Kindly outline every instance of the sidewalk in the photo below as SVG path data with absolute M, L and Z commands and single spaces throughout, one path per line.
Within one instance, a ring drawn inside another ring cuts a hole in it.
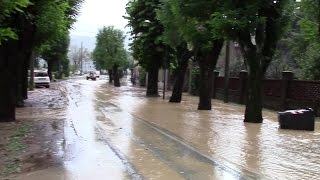
M 67 104 L 65 97 L 64 91 L 59 83 L 52 83 L 50 89 L 42 88 L 37 88 L 33 91 L 29 91 L 29 99 L 25 101 L 25 107 L 21 108 L 17 108 L 16 113 L 17 121 L 10 123 L 4 123 L 0 125 L 0 134 L 6 132 L 7 132 L 9 141 L 3 142 L 5 147 L 12 147 L 0 149 L 1 153 L 0 154 L 1 170 L 2 173 L 0 179 L 32 179 L 37 180 L 36 176 L 40 180 L 44 179 L 49 180 L 50 174 L 55 174 L 51 179 L 57 179 L 53 177 L 59 177 L 63 173 L 57 173 L 62 165 L 62 156 L 60 153 L 60 148 L 63 142 L 63 126 L 65 118 L 65 108 Z M 29 175 L 20 178 L 15 175 L 23 173 L 34 172 Z M 2 131 L 4 127 L 10 127 L 6 131 Z M 3 152 L 6 157 L 1 156 Z M 45 173 L 40 172 L 45 169 Z M 8 177 L 11 173 L 13 175 Z M 41 175 L 49 174 L 45 176 Z

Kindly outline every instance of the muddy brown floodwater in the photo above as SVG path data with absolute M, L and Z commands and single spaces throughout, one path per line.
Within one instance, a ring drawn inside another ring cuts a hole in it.
M 161 131 L 168 134 L 174 139 L 175 138 L 184 143 L 190 148 L 212 162 L 218 163 L 223 168 L 236 171 L 240 177 L 248 178 L 246 175 L 255 179 L 316 179 L 320 178 L 320 132 L 319 120 L 316 124 L 315 132 L 286 130 L 282 130 L 278 129 L 277 112 L 265 110 L 263 113 L 264 117 L 264 124 L 257 124 L 243 123 L 243 118 L 244 106 L 233 104 L 226 104 L 217 100 L 213 100 L 213 111 L 196 111 L 198 98 L 184 95 L 182 104 L 172 104 L 159 98 L 145 98 L 143 89 L 124 86 L 119 89 L 112 88 L 106 85 L 102 85 L 96 93 L 97 100 L 103 100 L 106 104 L 102 110 L 106 115 L 110 119 L 112 123 L 117 124 L 124 129 L 124 133 L 129 133 L 134 137 L 141 135 L 141 139 L 152 138 L 150 133 L 142 134 L 145 132 L 136 124 L 137 119 L 152 126 L 156 127 L 155 131 Z M 172 167 L 181 170 L 191 170 L 188 172 L 182 172 L 193 179 L 199 179 L 192 170 L 203 171 L 204 175 L 208 175 L 207 179 L 214 179 L 213 168 L 209 166 L 203 166 L 197 161 L 191 158 L 181 162 L 181 169 L 177 168 L 179 161 L 168 154 L 160 154 L 159 155 L 167 165 L 173 163 Z M 156 150 L 163 148 L 160 139 L 159 142 L 154 144 Z M 126 112 L 136 119 L 129 118 L 121 112 Z M 108 102 L 118 108 L 112 108 L 108 107 Z M 211 170 L 206 171 L 207 167 Z M 206 176 L 198 176 L 203 178 Z
M 320 126 L 317 120 L 315 132 L 284 130 L 278 129 L 277 112 L 264 110 L 264 124 L 255 124 L 243 123 L 244 106 L 230 103 L 226 104 L 217 100 L 213 100 L 213 111 L 197 111 L 198 98 L 185 95 L 181 104 L 168 103 L 168 96 L 165 101 L 160 98 L 146 98 L 144 89 L 133 86 L 125 79 L 122 87 L 116 88 L 108 84 L 106 80 L 90 81 L 78 78 L 66 81 L 60 85 L 65 86 L 65 91 L 68 98 L 68 106 L 65 112 L 63 129 L 64 135 L 63 143 L 57 144 L 58 149 L 56 153 L 63 157 L 60 164 L 43 170 L 23 175 L 20 179 L 46 180 L 53 179 L 80 180 L 87 179 L 209 179 L 320 179 L 320 173 Z

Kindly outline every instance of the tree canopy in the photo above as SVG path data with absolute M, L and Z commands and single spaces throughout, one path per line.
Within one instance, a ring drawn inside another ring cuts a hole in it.
M 83 0 L 21 0 L 11 1 L 5 0 L 0 3 L 0 82 L 5 87 L 0 90 L 1 101 L 0 104 L 0 121 L 10 121 L 15 119 L 15 106 L 19 106 L 23 104 L 23 100 L 27 98 L 28 82 L 28 70 L 30 65 L 34 60 L 34 54 L 39 54 L 44 47 L 48 47 L 52 45 L 57 41 L 64 40 L 68 41 L 68 31 L 72 26 L 75 21 L 79 11 L 79 9 Z M 64 46 L 64 53 L 68 48 L 68 44 Z M 58 62 L 67 65 L 66 61 L 60 61 Z M 8 79 L 4 79 L 4 77 L 11 77 Z M 53 49 L 52 47 L 48 49 Z
M 133 54 L 134 58 L 138 60 L 140 65 L 146 69 L 150 69 L 150 67 L 155 66 L 160 67 L 165 65 L 165 58 L 167 47 L 163 42 L 161 37 L 163 32 L 163 26 L 156 17 L 156 12 L 160 5 L 160 0 L 148 0 L 150 1 L 142 0 L 137 0 L 135 1 L 130 1 L 127 6 L 126 10 L 128 15 L 127 18 L 129 22 L 128 26 L 131 27 L 131 33 L 133 41 L 131 47 Z
M 115 79 L 114 80 L 114 85 L 119 88 L 120 84 L 118 71 L 119 69 L 117 68 L 124 68 L 128 67 L 129 62 L 128 61 L 127 52 L 125 48 L 124 47 L 124 40 L 125 38 L 122 31 L 114 28 L 113 26 L 107 26 L 109 27 L 104 27 L 100 29 L 96 37 L 96 46 L 92 54 L 93 59 L 97 68 L 112 71 L 113 74 L 110 74 L 109 80 Z
M 96 46 L 93 52 L 92 56 L 94 61 L 96 65 L 102 69 L 107 70 L 112 69 L 115 65 L 119 67 L 122 67 L 128 64 L 126 50 L 124 47 L 124 38 L 125 38 L 122 31 L 114 28 L 113 26 L 108 26 L 110 27 L 104 27 L 100 29 L 96 37 Z
M 56 71 L 60 73 L 58 74 L 57 74 L 56 78 L 60 78 L 62 77 L 62 73 L 66 76 L 70 75 L 69 74 L 69 62 L 68 57 L 67 57 L 70 40 L 69 34 L 67 34 L 63 37 L 61 37 L 49 43 L 51 44 L 45 47 L 44 48 L 41 53 L 41 57 L 47 61 L 49 66 L 48 68 L 50 78 L 52 79 L 52 71 Z
M 295 15 L 299 17 L 299 27 L 303 38 L 299 41 L 293 42 L 299 46 L 299 44 L 304 44 L 306 45 L 297 51 L 301 53 L 301 55 L 298 60 L 298 63 L 302 69 L 302 78 L 307 79 L 319 80 L 320 78 L 320 32 L 320 0 L 315 1 L 309 0 L 303 0 L 298 5 L 299 9 L 297 10 Z
M 200 67 L 200 74 L 201 78 L 200 89 L 200 99 L 198 109 L 207 110 L 211 109 L 211 84 L 212 72 L 216 65 L 224 40 L 223 34 L 218 33 L 210 26 L 210 22 L 213 17 L 213 14 L 221 8 L 218 2 L 214 1 L 203 0 L 199 1 L 191 0 L 184 1 L 180 0 L 162 0 L 162 8 L 158 13 L 158 17 L 165 27 L 163 39 L 171 45 L 183 45 L 178 48 L 184 47 L 185 51 L 191 49 L 194 53 L 195 59 L 198 63 Z M 187 59 L 184 61 L 188 61 L 188 57 Z
M 1 11 L 0 12 L 0 45 L 3 40 L 13 39 L 17 39 L 18 38 L 15 32 L 15 28 L 14 30 L 12 27 L 8 27 L 6 23 L 4 22 L 6 18 L 10 18 L 14 13 L 23 11 L 22 9 L 26 7 L 32 3 L 28 0 L 17 0 L 15 1 L 1 1 L 0 6 Z
M 158 96 L 158 70 L 162 67 L 168 67 L 170 60 L 171 56 L 172 48 L 164 43 L 162 39 L 163 30 L 164 30 L 163 26 L 157 18 L 156 15 L 156 11 L 160 8 L 161 2 L 160 0 L 136 0 L 128 2 L 126 9 L 128 16 L 124 17 L 128 20 L 128 25 L 131 29 L 132 40 L 131 48 L 133 57 L 137 60 L 142 67 L 145 68 L 148 73 L 148 77 L 147 96 Z

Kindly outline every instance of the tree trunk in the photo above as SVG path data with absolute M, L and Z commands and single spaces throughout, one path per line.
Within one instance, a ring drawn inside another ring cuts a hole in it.
M 248 76 L 248 90 L 246 103 L 245 116 L 244 122 L 258 123 L 262 123 L 263 120 L 262 115 L 262 88 L 263 74 L 262 70 L 256 67 L 249 67 L 250 69 Z
M 23 101 L 23 79 L 24 61 L 23 56 L 19 55 L 18 61 L 16 63 L 16 80 L 16 106 L 19 107 L 23 107 L 24 102 Z
M 34 90 L 34 64 L 36 56 L 35 57 L 35 52 L 33 52 L 30 59 L 30 67 L 29 65 L 30 69 L 30 75 L 29 88 L 31 91 Z
M 1 83 L 0 92 L 0 122 L 7 122 L 14 121 L 15 119 L 15 95 L 14 91 L 15 91 L 13 86 L 14 86 L 13 82 L 12 73 L 10 73 L 8 69 L 4 70 L 2 65 L 2 67 L 0 67 L 0 85 Z
M 200 80 L 199 99 L 198 110 L 210 110 L 212 109 L 211 105 L 212 95 L 213 75 L 213 71 L 215 68 L 222 48 L 224 40 L 220 39 L 218 40 L 213 41 L 213 47 L 211 51 L 204 56 L 199 59 L 198 64 L 199 62 L 200 72 Z
M 24 89 L 25 80 L 27 77 L 27 73 L 28 69 L 27 65 L 30 57 L 29 58 L 30 53 L 28 53 L 28 48 L 26 43 L 25 45 L 25 41 L 21 41 L 23 42 L 19 42 L 19 47 L 16 49 L 18 49 L 20 53 L 19 52 L 15 58 L 16 58 L 15 67 L 15 71 L 16 85 L 15 83 L 16 89 L 16 106 L 19 107 L 23 107 L 24 105 L 24 99 L 25 99 L 27 95 L 27 89 Z
M 112 70 L 108 70 L 109 78 L 109 83 L 112 83 L 113 81 L 113 74 Z
M 113 73 L 114 81 L 114 86 L 116 87 L 120 87 L 120 80 L 118 70 L 118 66 L 117 65 L 113 65 L 113 71 L 112 69 Z
M 213 69 L 208 66 L 205 62 L 201 62 L 200 64 L 199 62 L 200 72 L 200 84 L 199 95 L 199 99 L 198 110 L 211 110 L 212 106 L 211 105 L 211 100 L 212 94 L 211 96 L 212 88 L 212 83 L 213 73 Z
M 22 85 L 23 91 L 22 95 L 24 100 L 28 99 L 28 70 L 29 64 L 25 66 L 23 72 L 24 70 L 23 75 L 23 83 Z
M 52 68 L 53 70 L 53 62 L 49 60 L 47 60 L 48 66 L 48 75 L 50 79 L 50 81 L 53 81 Z
M 23 58 L 25 59 L 23 68 L 23 72 L 22 81 L 23 81 L 22 86 L 23 89 L 22 96 L 24 100 L 28 99 L 28 90 L 29 86 L 28 73 L 29 75 L 28 71 L 33 57 L 34 59 L 34 53 L 33 51 L 29 53 L 28 53 L 27 57 Z
M 158 91 L 158 74 L 159 68 L 155 67 L 151 68 L 148 72 L 148 78 L 147 91 L 146 95 L 149 97 L 157 97 L 159 96 Z
M 28 98 L 28 71 L 30 63 L 30 60 L 34 46 L 34 41 L 36 30 L 36 26 L 32 23 L 28 22 L 28 21 L 23 14 L 20 19 L 23 30 L 20 35 L 17 48 L 19 49 L 19 58 L 16 65 L 17 69 L 16 73 L 18 85 L 17 90 L 17 106 L 22 107 L 24 103 L 23 101 Z
M 14 121 L 15 119 L 16 94 L 16 82 L 17 84 L 16 77 L 16 63 L 18 60 L 17 53 L 15 47 L 16 47 L 16 43 L 5 43 L 0 46 L 0 85 L 1 83 L 0 92 L 0 122 L 7 122 Z
M 29 56 L 33 46 L 33 40 L 36 27 L 32 22 L 31 24 L 23 13 L 19 13 L 10 19 L 13 20 L 7 23 L 13 24 L 17 30 L 18 40 L 9 40 L 0 45 L 0 82 L 1 86 L 0 91 L 0 121 L 15 121 L 15 108 L 18 104 L 23 102 L 24 92 L 23 84 L 25 83 L 25 77 L 24 66 L 29 63 L 27 57 Z
M 175 77 L 174 87 L 172 92 L 172 96 L 170 98 L 169 102 L 179 103 L 181 102 L 183 89 L 185 79 L 185 75 L 188 65 L 188 59 L 184 59 L 180 61 L 176 78 Z

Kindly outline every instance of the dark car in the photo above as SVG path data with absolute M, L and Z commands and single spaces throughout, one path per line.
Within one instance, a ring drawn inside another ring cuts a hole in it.
M 87 74 L 86 79 L 89 80 L 90 79 L 95 81 L 97 79 L 97 75 L 94 71 L 90 71 L 88 75 Z

